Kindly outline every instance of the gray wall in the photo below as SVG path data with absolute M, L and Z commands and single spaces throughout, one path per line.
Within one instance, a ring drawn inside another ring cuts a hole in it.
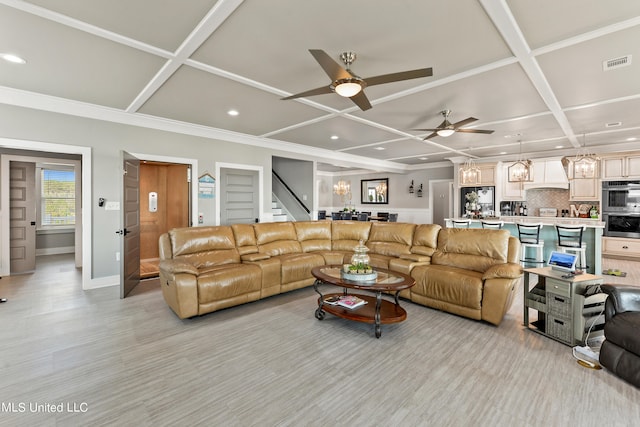
M 314 166 L 312 161 L 299 160 L 274 156 L 272 159 L 272 168 L 284 181 L 309 210 L 313 211 L 314 201 L 314 186 L 313 182 Z
M 93 211 L 92 224 L 93 278 L 107 277 L 119 274 L 120 265 L 114 256 L 120 249 L 120 238 L 114 232 L 120 228 L 120 211 L 109 211 L 96 207 L 99 196 L 111 201 L 119 201 L 121 192 L 119 174 L 120 168 L 120 150 L 161 156 L 198 159 L 198 173 L 206 170 L 214 172 L 216 162 L 244 164 L 264 167 L 264 194 L 271 194 L 271 181 L 270 176 L 272 151 L 264 148 L 220 141 L 77 117 L 4 105 L 0 105 L 0 137 L 33 141 L 92 147 L 92 195 Z M 265 197 L 263 211 L 268 212 L 270 208 L 270 197 Z

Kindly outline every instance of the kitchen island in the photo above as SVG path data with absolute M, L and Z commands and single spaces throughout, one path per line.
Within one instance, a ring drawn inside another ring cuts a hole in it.
M 503 229 L 508 230 L 512 236 L 518 237 L 518 233 L 517 224 L 542 224 L 540 237 L 544 242 L 544 259 L 547 261 L 551 252 L 557 250 L 557 238 L 556 225 L 575 226 L 585 226 L 585 230 L 583 234 L 583 240 L 586 244 L 586 248 L 587 272 L 598 275 L 602 274 L 602 237 L 604 229 L 604 222 L 597 219 L 570 217 L 544 217 L 522 216 L 502 216 L 500 217 L 480 219 L 454 218 L 445 219 L 447 228 L 451 226 L 453 220 L 461 221 L 470 220 L 470 228 L 482 228 L 481 221 L 493 222 L 500 221 L 504 222 Z

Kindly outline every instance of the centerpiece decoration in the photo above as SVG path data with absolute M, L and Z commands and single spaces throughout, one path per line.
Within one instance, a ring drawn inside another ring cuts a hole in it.
M 465 195 L 465 198 L 467 201 L 465 205 L 466 216 L 469 218 L 473 218 L 477 215 L 478 207 L 478 200 L 479 198 L 477 193 L 474 191 Z
M 343 264 L 342 277 L 349 280 L 362 281 L 369 281 L 377 279 L 377 274 L 369 264 L 370 258 L 367 252 L 370 250 L 364 244 L 362 240 L 360 240 L 359 245 L 354 250 L 354 254 L 351 258 L 350 264 Z

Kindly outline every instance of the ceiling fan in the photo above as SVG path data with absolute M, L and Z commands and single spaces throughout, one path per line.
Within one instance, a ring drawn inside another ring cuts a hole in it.
M 310 49 L 309 51 L 326 73 L 333 80 L 329 85 L 307 91 L 286 97 L 281 99 L 286 100 L 329 93 L 334 92 L 341 96 L 349 98 L 363 111 L 373 108 L 363 90 L 365 87 L 423 77 L 428 77 L 433 75 L 432 68 L 427 68 L 381 75 L 364 79 L 353 73 L 350 69 L 351 64 L 355 61 L 357 55 L 353 52 L 344 52 L 339 56 L 347 68 L 343 67 L 330 57 L 327 53 L 322 50 L 316 49 Z
M 463 129 L 462 126 L 478 120 L 477 118 L 471 117 L 452 124 L 449 122 L 448 118 L 451 113 L 451 110 L 442 110 L 440 113 L 444 116 L 444 121 L 437 127 L 433 129 L 413 129 L 417 131 L 431 131 L 432 133 L 422 139 L 425 140 L 438 136 L 447 137 L 456 132 L 469 133 L 475 133 L 490 134 L 494 132 L 494 130 L 470 129 Z

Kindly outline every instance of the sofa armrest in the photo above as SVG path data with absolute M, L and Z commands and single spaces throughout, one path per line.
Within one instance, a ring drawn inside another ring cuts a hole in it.
M 613 285 L 607 284 L 601 286 L 602 291 L 608 295 L 606 302 L 605 316 L 607 320 L 614 316 L 616 314 L 628 311 L 640 312 L 640 287 L 623 285 Z
M 250 253 L 252 254 L 247 254 L 241 255 L 241 260 L 244 262 L 254 262 L 269 259 L 270 257 L 268 254 L 264 253 Z
M 504 264 L 497 264 L 492 266 L 487 270 L 483 274 L 482 280 L 497 278 L 501 278 L 514 279 L 521 277 L 523 275 L 523 271 L 522 267 L 518 264 L 512 263 L 506 263 Z
M 181 273 L 194 274 L 192 275 L 198 276 L 199 272 L 197 268 L 193 265 L 187 262 L 179 260 L 171 259 L 160 261 L 159 268 L 163 270 L 168 273 L 173 275 Z

